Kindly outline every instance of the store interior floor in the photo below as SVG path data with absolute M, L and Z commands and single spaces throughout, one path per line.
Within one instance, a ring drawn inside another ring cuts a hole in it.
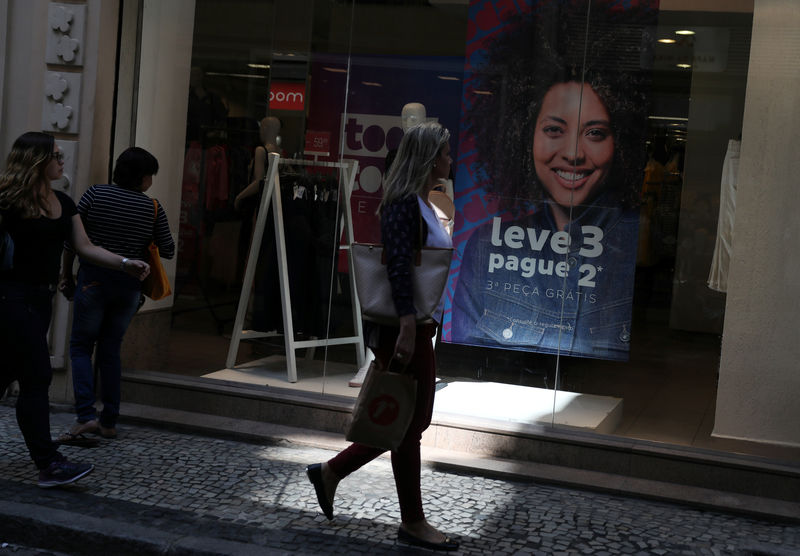
M 800 449 L 712 437 L 721 339 L 719 335 L 672 330 L 668 327 L 668 309 L 634 308 L 631 354 L 629 362 L 620 362 L 561 356 L 556 373 L 556 356 L 437 343 L 439 376 L 474 381 L 495 382 L 552 389 L 557 375 L 561 390 L 622 398 L 623 404 L 622 417 L 613 435 L 717 451 L 748 454 L 788 462 L 800 462 Z M 185 297 L 175 305 L 166 372 L 199 377 L 223 369 L 230 342 L 230 332 L 235 314 L 235 296 L 223 302 L 216 301 L 210 308 L 198 298 Z M 256 359 L 284 354 L 281 337 L 241 343 L 237 364 L 241 365 Z M 337 363 L 335 376 L 329 379 L 339 381 L 338 391 L 347 390 L 344 383 L 351 375 L 342 368 L 356 370 L 354 348 L 348 345 L 328 348 L 328 360 Z M 297 383 L 285 382 L 281 387 L 304 389 L 302 373 Z M 326 351 L 318 348 L 314 359 L 322 359 Z M 305 350 L 298 350 L 297 357 L 302 359 Z

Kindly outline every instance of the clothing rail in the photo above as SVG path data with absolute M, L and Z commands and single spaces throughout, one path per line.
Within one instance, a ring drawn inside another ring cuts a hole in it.
M 280 158 L 275 152 L 268 155 L 268 166 L 263 185 L 263 193 L 257 215 L 235 321 L 226 361 L 227 368 L 234 369 L 241 340 L 280 336 L 278 332 L 268 332 L 243 329 L 245 317 L 251 296 L 255 273 L 270 205 L 273 211 L 284 331 L 283 335 L 287 362 L 287 380 L 292 383 L 297 382 L 297 363 L 295 350 L 307 347 L 307 358 L 312 358 L 315 347 L 349 344 L 355 344 L 358 369 L 365 364 L 365 351 L 359 305 L 357 299 L 353 272 L 349 273 L 350 288 L 353 293 L 353 317 L 355 336 L 305 340 L 295 340 L 293 322 L 281 196 L 278 170 L 279 166 L 306 166 L 336 168 L 340 170 L 339 202 L 344 204 L 342 215 L 342 229 L 346 235 L 346 245 L 338 249 L 347 248 L 354 241 L 350 198 L 358 166 L 358 161 L 326 162 Z M 336 266 L 336 256 L 332 263 Z

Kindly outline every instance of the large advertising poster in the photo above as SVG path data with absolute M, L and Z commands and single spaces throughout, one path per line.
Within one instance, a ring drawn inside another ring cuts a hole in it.
M 526 2 L 472 0 L 470 9 L 455 188 L 456 221 L 454 239 L 457 256 L 448 286 L 443 331 L 443 341 L 484 346 L 627 361 L 631 336 L 631 317 L 638 232 L 638 206 L 646 155 L 645 141 L 654 36 L 659 0 L 530 0 Z

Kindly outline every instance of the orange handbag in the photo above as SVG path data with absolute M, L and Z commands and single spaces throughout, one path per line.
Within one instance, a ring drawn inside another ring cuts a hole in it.
M 161 261 L 158 247 L 154 241 L 147 247 L 146 260 L 150 267 L 150 273 L 146 279 L 142 282 L 142 293 L 153 300 L 159 300 L 171 294 L 172 292 L 168 277 Z M 153 200 L 156 218 L 158 213 L 158 203 L 156 199 Z

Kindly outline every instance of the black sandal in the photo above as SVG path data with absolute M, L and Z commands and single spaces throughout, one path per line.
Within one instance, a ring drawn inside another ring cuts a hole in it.
M 66 445 L 89 448 L 99 446 L 99 439 L 87 437 L 83 434 L 74 434 L 67 432 L 58 437 L 55 441 L 56 444 L 62 445 Z
M 445 551 L 456 551 L 459 547 L 459 543 L 450 539 L 447 535 L 442 543 L 435 543 L 421 539 L 413 535 L 401 527 L 399 527 L 397 537 L 399 542 L 432 550 Z

